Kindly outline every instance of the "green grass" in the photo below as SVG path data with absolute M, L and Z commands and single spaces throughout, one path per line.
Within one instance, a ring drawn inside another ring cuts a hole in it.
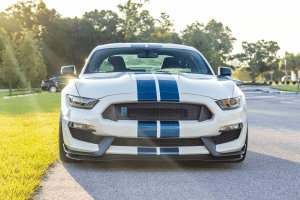
M 272 89 L 276 89 L 284 91 L 289 91 L 298 92 L 298 90 L 297 86 L 292 86 L 284 87 L 278 86 L 276 87 L 272 87 Z
M 60 93 L 43 92 L 33 96 L 17 97 L 6 99 L 0 98 L 0 169 L 0 199 L 28 199 L 33 196 L 35 192 L 40 185 L 40 182 L 47 168 L 58 159 L 58 134 L 60 103 Z
M 11 97 L 8 99 L 4 99 L 0 95 L 0 114 L 11 114 L 16 115 L 28 113 L 37 111 L 42 112 L 53 112 L 58 109 L 60 108 L 60 97 L 61 93 L 60 93 L 41 92 L 43 93 L 38 93 L 38 95 L 29 96 L 17 97 Z

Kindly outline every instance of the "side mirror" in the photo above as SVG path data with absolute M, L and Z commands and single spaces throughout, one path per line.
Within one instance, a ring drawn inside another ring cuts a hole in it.
M 63 66 L 61 69 L 61 74 L 66 75 L 72 75 L 76 74 L 76 69 L 74 65 L 69 65 L 71 66 Z
M 221 65 L 218 69 L 218 76 L 231 76 L 232 75 L 232 71 L 231 68 L 227 67 L 223 67 Z

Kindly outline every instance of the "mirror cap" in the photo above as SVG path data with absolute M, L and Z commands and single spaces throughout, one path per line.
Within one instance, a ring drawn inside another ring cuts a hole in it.
M 231 68 L 227 67 L 222 67 L 221 65 L 218 69 L 218 75 L 221 76 L 231 76 L 232 75 L 232 71 Z
M 63 66 L 61 69 L 61 74 L 65 75 L 70 74 L 68 75 L 72 75 L 76 74 L 76 69 L 74 65 L 69 65 L 71 66 Z

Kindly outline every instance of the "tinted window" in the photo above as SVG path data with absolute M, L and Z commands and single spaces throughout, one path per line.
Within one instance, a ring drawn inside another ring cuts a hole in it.
M 211 71 L 199 53 L 193 51 L 176 49 L 169 49 L 161 48 L 151 49 L 147 48 L 143 49 L 127 48 L 120 48 L 118 49 L 109 49 L 99 50 L 95 52 L 92 56 L 84 73 L 94 73 L 117 72 L 123 71 L 128 72 L 151 72 L 174 73 L 189 73 L 208 74 L 212 75 Z M 158 53 L 158 56 L 154 58 L 138 58 L 137 54 L 142 52 L 149 53 Z

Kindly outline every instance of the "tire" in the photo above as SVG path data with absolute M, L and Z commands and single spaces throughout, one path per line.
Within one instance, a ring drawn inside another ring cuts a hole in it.
M 247 128 L 247 132 L 246 141 L 245 142 L 246 146 L 244 154 L 242 154 L 243 158 L 235 162 L 243 162 L 245 160 L 247 152 L 248 144 L 248 130 Z
M 63 147 L 64 141 L 63 143 L 62 127 L 62 122 L 61 117 L 60 115 L 59 130 L 59 152 L 60 160 L 63 162 L 67 163 L 76 162 L 76 160 L 71 159 L 66 156 L 66 152 L 65 152 Z
M 53 93 L 57 92 L 57 87 L 55 86 L 50 86 L 49 90 L 52 94 Z

